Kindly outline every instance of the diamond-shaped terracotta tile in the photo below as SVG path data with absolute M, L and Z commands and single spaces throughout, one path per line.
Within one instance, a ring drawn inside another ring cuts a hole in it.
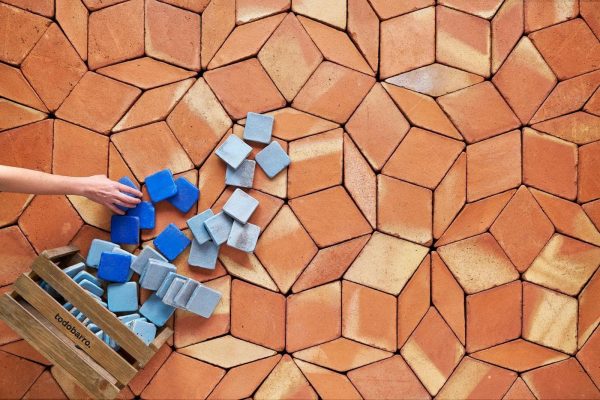
M 432 252 L 431 269 L 431 299 L 432 303 L 461 342 L 465 344 L 466 327 L 465 320 L 465 295 L 461 287 L 438 254 Z
M 536 398 L 527 385 L 519 376 L 515 381 L 508 391 L 506 393 L 503 398 L 503 400 L 535 400 Z
M 398 297 L 398 312 L 397 318 L 398 320 L 397 327 L 398 349 L 402 346 L 427 312 L 431 303 L 431 271 L 430 266 L 431 262 L 431 258 L 428 254 L 423 260 Z
M 315 19 L 340 29 L 345 29 L 346 25 L 347 8 L 347 4 L 346 0 L 334 0 L 324 4 L 317 0 L 292 0 L 292 11 Z
M 562 398 L 594 398 L 600 396 L 600 392 L 575 358 L 570 358 L 567 360 L 546 366 L 523 374 L 523 379 L 534 394 L 539 399 Z
M 26 393 L 28 389 L 42 373 L 44 369 L 43 366 L 16 356 L 5 352 L 0 352 L 0 365 L 2 365 L 2 374 L 0 374 L 0 383 L 2 386 L 2 394 L 7 398 L 20 398 Z
M 55 120 L 54 127 L 53 164 L 53 173 L 65 175 L 83 176 L 96 175 L 106 175 L 108 166 L 108 149 L 109 141 L 107 137 L 84 128 L 69 123 L 61 120 Z
M 600 298 L 600 272 L 596 271 L 596 272 L 581 292 L 578 298 L 579 303 L 578 320 L 578 347 L 581 347 L 593 332 L 596 327 L 600 322 L 600 310 L 598 310 L 597 303 Z
M 332 371 L 303 361 L 296 358 L 294 361 L 313 387 L 322 398 L 332 398 L 355 399 L 357 400 L 362 398 L 357 390 L 346 376 Z
M 582 348 L 577 355 L 577 358 L 596 385 L 598 385 L 600 378 L 598 367 L 600 344 L 600 331 L 596 331 L 590 338 Z
M 219 258 L 228 272 L 231 276 L 240 278 L 252 283 L 273 291 L 279 290 L 277 286 L 257 257 L 252 253 L 241 252 L 227 246 L 220 250 Z
M 434 191 L 433 204 L 433 237 L 437 239 L 441 237 L 444 232 L 461 210 L 466 201 L 466 187 L 467 183 L 466 166 L 466 153 L 463 152 L 458 158 Z
M 236 338 L 232 336 L 228 335 L 189 346 L 178 350 L 179 353 L 216 365 L 223 368 L 229 368 L 271 356 L 275 353 L 274 351 Z
M 67 398 L 61 388 L 56 381 L 52 376 L 50 372 L 46 370 L 43 372 L 28 390 L 26 394 L 21 398 L 26 399 L 41 399 L 45 398 L 60 399 L 67 399 Z
M 372 227 L 376 227 L 376 199 L 377 183 L 376 176 L 365 159 L 349 136 L 345 133 L 344 138 L 344 178 L 344 185 L 353 199 L 364 215 Z
M 579 177 L 578 188 L 578 200 L 584 202 L 600 198 L 600 179 L 597 174 L 600 167 L 600 142 L 595 142 L 579 147 L 579 156 L 578 173 Z
M 498 10 L 491 22 L 491 65 L 492 73 L 496 72 L 513 48 L 523 33 L 524 27 L 523 14 L 524 0 L 510 0 L 503 3 Z
M 126 83 L 136 86 L 142 89 L 149 89 L 182 80 L 196 75 L 191 71 L 187 71 L 178 67 L 159 61 L 149 57 L 143 57 L 137 59 L 116 64 L 98 69 L 96 72 Z
M 17 127 L 33 123 L 44 119 L 47 115 L 44 113 L 22 105 L 0 98 L 0 131 Z
M 50 25 L 52 21 L 46 18 L 30 13 L 18 8 L 5 4 L 0 4 L 0 25 L 2 28 L 2 33 L 5 39 L 0 46 L 0 61 L 15 65 L 20 64 L 36 43 L 41 37 Z
M 439 3 L 444 5 L 464 12 L 470 14 L 478 16 L 487 19 L 491 19 L 497 11 L 503 2 L 502 0 L 484 0 L 477 2 L 471 2 L 467 0 L 440 0 Z
M 47 112 L 47 108 L 19 69 L 5 64 L 0 64 L 0 95 L 6 98 L 17 102 L 44 112 Z
M 483 350 L 471 354 L 472 357 L 519 372 L 521 372 L 566 359 L 569 355 L 520 339 L 508 342 Z
M 2 245 L 2 258 L 6 260 L 6 265 L 10 265 L 10 268 L 6 268 L 0 275 L 0 286 L 4 286 L 12 284 L 21 273 L 29 272 L 31 264 L 36 256 L 35 252 L 21 231 L 17 226 L 11 226 L 0 230 L 0 242 Z
M 252 0 L 236 0 L 236 24 L 242 24 L 289 9 L 291 5 L 291 0 L 267 0 L 257 3 Z M 209 1 L 205 0 L 203 1 L 207 2 Z
M 72 1 L 66 0 L 56 0 L 55 4 L 56 12 L 56 19 L 67 37 L 83 61 L 87 60 L 88 50 L 88 22 L 89 12 L 81 0 Z
M 54 1 L 52 0 L 5 0 L 5 4 L 10 4 L 28 11 L 48 17 L 54 17 Z
M 272 370 L 282 357 L 279 354 L 265 359 L 246 364 L 230 369 L 211 393 L 208 399 L 239 398 L 245 398 L 251 396 L 257 388 Z
M 288 107 L 268 113 L 266 114 L 274 117 L 274 121 L 272 135 L 277 138 L 284 140 L 291 141 L 315 134 L 331 130 L 338 127 L 339 125 L 307 113 Z
M 202 14 L 201 49 L 201 64 L 204 69 L 209 63 L 235 26 L 236 13 L 235 4 L 235 0 L 227 0 L 205 1 L 205 8 Z
M 254 394 L 254 399 L 267 400 L 277 398 L 288 398 L 311 399 L 317 400 L 318 396 L 298 367 L 289 355 L 284 355 L 262 384 Z
M 363 54 L 366 60 L 374 71 L 378 70 L 379 52 L 379 20 L 375 12 L 367 0 L 348 0 L 348 16 L 347 21 L 349 34 Z
M 600 120 L 598 116 L 584 112 L 577 112 L 569 114 L 539 123 L 532 126 L 533 128 L 570 142 L 582 145 L 596 141 L 600 139 L 600 130 L 596 128 Z

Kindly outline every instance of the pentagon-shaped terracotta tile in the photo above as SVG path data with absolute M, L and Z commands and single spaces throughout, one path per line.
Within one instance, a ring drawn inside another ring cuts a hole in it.
M 53 165 L 52 171 L 56 174 L 77 176 L 106 175 L 108 166 L 108 151 L 109 139 L 105 136 L 69 123 L 61 120 L 56 120 L 54 124 Z
M 35 252 L 21 231 L 18 226 L 11 226 L 0 230 L 0 243 L 2 243 L 2 257 L 10 268 L 4 269 L 0 275 L 0 286 L 4 286 L 13 284 L 21 273 L 25 273 L 29 271 L 32 263 L 36 256 Z
M 434 0 L 410 0 L 399 2 L 392 0 L 370 0 L 373 7 L 381 19 L 387 19 L 419 9 L 434 4 Z
M 533 125 L 533 128 L 570 142 L 582 145 L 600 140 L 600 129 L 597 128 L 600 122 L 600 117 L 584 112 L 577 112 L 552 119 Z
M 110 241 L 110 234 L 107 232 L 92 226 L 85 224 L 87 225 L 83 225 L 69 244 L 77 246 L 79 248 L 80 254 L 86 258 L 93 239 L 99 238 L 98 239 Z
M 578 186 L 578 200 L 584 202 L 600 198 L 600 179 L 598 176 L 598 171 L 600 167 L 600 142 L 595 142 L 579 147 L 579 156 L 578 173 L 579 177 Z
M 254 394 L 254 399 L 267 400 L 277 398 L 287 398 L 318 399 L 317 395 L 291 357 L 286 354 L 281 359 L 262 384 Z
M 504 395 L 503 400 L 535 400 L 536 398 L 531 391 L 525 382 L 519 376 L 515 381 L 506 394 Z
M 530 32 L 563 22 L 577 17 L 579 11 L 578 2 L 569 1 L 563 2 L 553 1 L 551 7 L 544 7 L 540 4 L 534 1 L 524 1 L 524 11 L 525 31 Z
M 54 17 L 54 1 L 52 0 L 6 0 L 5 3 L 10 4 L 28 11 L 48 17 Z
M 439 3 L 454 9 L 462 11 L 466 13 L 478 16 L 482 18 L 488 19 L 492 18 L 504 1 L 500 0 L 486 0 L 474 3 L 467 0 L 440 0 Z
M 277 286 L 257 257 L 252 253 L 241 252 L 227 246 L 225 246 L 220 252 L 219 258 L 229 274 L 273 291 L 279 291 Z
M 48 116 L 44 113 L 36 110 L 5 99 L 0 99 L 0 131 L 18 127 L 42 120 Z
M 354 143 L 348 135 L 344 133 L 344 161 L 343 165 L 344 169 L 344 185 L 372 227 L 376 226 L 376 201 L 377 182 L 375 173 L 373 172 L 368 163 Z
M 466 201 L 466 164 L 466 153 L 462 152 L 446 175 L 435 190 L 433 196 L 433 237 L 436 239 L 440 238 L 444 232 L 453 221 L 462 208 Z
M 598 367 L 597 369 L 599 359 L 598 358 L 600 347 L 600 331 L 596 331 L 580 351 L 577 355 L 577 358 L 596 385 L 597 385 L 600 380 L 600 376 L 598 373 Z
M 578 297 L 579 302 L 578 323 L 578 345 L 579 349 L 583 345 L 593 332 L 600 322 L 600 310 L 598 310 L 597 303 L 600 298 L 600 272 L 597 270 L 585 287 L 583 289 Z
M 89 12 L 81 0 L 70 1 L 68 0 L 56 0 L 55 4 L 56 12 L 56 20 L 79 55 L 82 60 L 86 61 L 88 52 L 88 22 Z
M 165 0 L 162 2 L 170 4 L 198 13 L 202 13 L 206 8 L 210 1 L 211 0 Z
M 39 377 L 34 383 L 28 390 L 26 394 L 21 398 L 26 399 L 68 399 L 64 393 L 61 388 L 56 381 L 52 376 L 50 372 L 46 370 Z
M 5 352 L 0 352 L 0 364 L 2 367 L 2 374 L 0 374 L 0 382 L 2 386 L 2 394 L 8 398 L 21 398 L 34 383 L 42 373 L 44 369 L 43 366 L 16 356 Z

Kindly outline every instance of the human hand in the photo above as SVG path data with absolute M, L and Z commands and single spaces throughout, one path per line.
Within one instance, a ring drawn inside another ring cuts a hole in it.
M 125 212 L 118 208 L 117 205 L 129 208 L 132 208 L 139 204 L 142 193 L 138 190 L 110 179 L 103 175 L 97 175 L 83 178 L 82 191 L 82 195 L 93 201 L 106 206 L 118 215 L 123 215 Z M 131 197 L 131 195 L 136 197 Z

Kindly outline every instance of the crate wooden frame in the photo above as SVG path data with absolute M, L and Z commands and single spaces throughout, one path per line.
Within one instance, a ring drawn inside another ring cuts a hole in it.
M 15 283 L 13 291 L 0 296 L 0 316 L 10 327 L 50 361 L 65 370 L 89 394 L 95 398 L 114 399 L 118 394 L 148 362 L 171 336 L 174 332 L 168 327 L 160 328 L 153 342 L 148 346 L 112 313 L 96 301 L 83 289 L 61 270 L 62 268 L 84 261 L 76 246 L 67 246 L 42 252 L 33 262 L 30 273 L 21 275 Z M 121 349 L 118 353 L 96 336 L 55 299 L 39 286 L 39 280 L 44 280 L 65 299 L 84 314 L 120 345 Z

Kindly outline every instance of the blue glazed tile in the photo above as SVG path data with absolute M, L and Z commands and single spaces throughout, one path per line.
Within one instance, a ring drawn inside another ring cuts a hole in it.
M 251 147 L 238 137 L 234 135 L 230 135 L 216 151 L 215 154 L 233 168 L 235 169 L 239 167 L 244 159 L 249 155 L 252 149 Z
M 111 241 L 120 244 L 132 244 L 137 245 L 139 244 L 140 222 L 139 217 L 125 216 L 113 215 L 111 218 Z
M 139 188 L 129 177 L 125 176 L 118 180 L 118 182 L 124 185 L 128 186 L 137 190 L 139 190 Z M 129 207 L 126 207 L 118 205 L 116 207 L 123 211 L 126 211 L 130 209 Z M 134 197 L 136 197 L 131 194 L 125 193 L 127 196 Z
M 138 319 L 140 318 L 140 314 L 136 313 L 131 313 L 133 314 L 122 315 L 124 316 L 119 316 L 118 318 L 122 323 L 126 324 L 126 323 L 136 319 Z
M 191 243 L 190 239 L 186 237 L 184 233 L 173 224 L 169 224 L 154 240 L 153 242 L 156 248 L 170 261 L 172 261 L 188 247 Z
M 251 112 L 247 114 L 246 124 L 244 130 L 243 139 L 266 144 L 270 144 L 274 120 L 273 116 L 259 114 Z
M 234 220 L 231 232 L 228 239 L 227 244 L 229 246 L 245 252 L 253 252 L 255 248 L 260 232 L 260 228 L 256 225 L 248 223 L 243 225 Z
M 220 246 L 215 244 L 212 240 L 210 240 L 200 245 L 196 240 L 193 240 L 188 262 L 190 265 L 207 269 L 213 269 L 215 268 Z
M 126 282 L 129 275 L 131 261 L 131 257 L 123 254 L 111 253 L 102 253 L 101 260 L 98 269 L 98 277 L 106 281 L 113 282 Z
M 134 271 L 131 269 L 131 265 L 137 258 L 137 256 L 132 254 L 129 252 L 120 248 L 113 250 L 112 253 L 119 254 L 121 254 L 129 257 L 131 261 L 130 266 L 130 268 L 127 279 L 128 281 L 131 280 Z
M 164 304 L 160 298 L 153 293 L 140 308 L 139 312 L 150 321 L 159 327 L 163 326 L 175 311 L 175 307 Z
M 168 288 L 163 297 L 162 300 L 165 304 L 175 307 L 174 300 L 175 297 L 183 287 L 188 279 L 184 278 L 175 277 Z
M 102 284 L 101 280 L 86 271 L 82 271 L 78 273 L 77 273 L 74 278 L 73 277 L 74 282 L 78 283 L 82 281 L 80 280 L 86 279 L 100 287 Z
M 207 219 L 204 223 L 207 230 L 213 241 L 216 245 L 220 245 L 226 242 L 230 232 L 233 220 L 223 212 L 221 212 Z
M 228 185 L 247 188 L 252 188 L 253 184 L 256 162 L 253 160 L 244 160 L 240 166 L 236 170 L 228 165 L 226 171 L 225 183 Z
M 161 285 L 170 272 L 176 272 L 176 268 L 174 265 L 164 262 L 156 260 L 150 260 L 141 277 L 139 281 L 141 287 L 146 289 L 155 291 L 159 289 Z
M 162 299 L 169 288 L 171 284 L 175 278 L 181 278 L 185 279 L 187 278 L 182 275 L 178 274 L 175 272 L 169 272 L 160 285 L 160 286 L 156 291 L 156 295 L 160 298 Z
M 127 216 L 138 217 L 140 221 L 140 229 L 154 229 L 155 225 L 155 218 L 156 214 L 154 205 L 150 202 L 142 201 L 136 207 L 128 209 L 126 213 Z
M 107 286 L 107 298 L 108 310 L 115 312 L 130 312 L 138 310 L 138 291 L 136 282 L 127 282 L 120 284 L 112 284 Z
M 88 325 L 87 324 L 87 328 L 94 333 L 96 333 L 100 331 L 100 328 L 96 325 L 92 323 Z
M 210 240 L 210 236 L 204 224 L 206 220 L 214 215 L 211 209 L 207 209 L 207 210 L 191 218 L 186 222 L 191 231 L 196 241 L 200 244 L 202 244 L 209 240 Z
M 273 178 L 290 164 L 290 159 L 279 143 L 274 141 L 256 154 L 255 159 L 258 164 L 269 178 Z
M 167 169 L 155 173 L 145 178 L 146 189 L 153 203 L 157 203 L 175 195 L 177 191 L 177 187 L 173 178 L 172 172 Z
M 147 345 L 149 345 L 155 339 L 157 330 L 156 327 L 153 323 L 146 322 L 138 319 L 130 322 L 126 325 Z
M 89 267 L 93 267 L 97 268 L 100 261 L 101 254 L 104 252 L 110 252 L 116 248 L 120 248 L 119 245 L 111 242 L 99 239 L 93 239 L 88 254 L 87 258 L 86 263 Z
M 66 274 L 70 277 L 73 278 L 80 272 L 85 270 L 85 264 L 83 263 L 78 263 L 71 266 L 64 268 L 63 271 Z
M 201 316 L 205 318 L 209 318 L 218 304 L 221 298 L 221 293 L 215 290 L 201 284 L 199 284 L 194 291 L 185 307 L 186 310 Z
M 245 224 L 259 205 L 260 202 L 240 189 L 236 189 L 224 205 L 223 210 L 227 215 L 233 218 L 240 223 Z
M 151 259 L 165 262 L 169 261 L 167 259 L 154 249 L 148 246 L 143 248 L 143 250 L 139 253 L 137 257 L 133 262 L 131 266 L 132 270 L 140 275 L 141 275 L 146 266 Z
M 188 279 L 180 290 L 174 298 L 173 302 L 175 307 L 184 308 L 187 304 L 191 296 L 199 284 L 196 280 Z
M 183 213 L 187 213 L 198 201 L 200 192 L 199 189 L 185 178 L 180 176 L 175 182 L 177 189 L 177 193 L 173 196 L 166 200 Z
M 97 296 L 102 296 L 104 292 L 102 288 L 98 286 L 86 279 L 84 279 L 80 281 L 79 285 L 84 289 L 93 294 Z

